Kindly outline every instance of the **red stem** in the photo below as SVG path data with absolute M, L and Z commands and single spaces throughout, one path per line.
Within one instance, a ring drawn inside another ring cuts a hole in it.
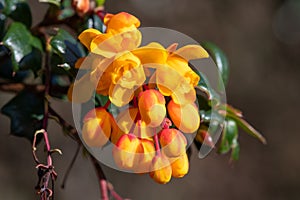
M 158 135 L 156 131 L 156 127 L 155 129 L 155 136 L 154 134 L 155 147 L 157 154 L 157 155 L 161 155 L 160 147 L 159 142 Z

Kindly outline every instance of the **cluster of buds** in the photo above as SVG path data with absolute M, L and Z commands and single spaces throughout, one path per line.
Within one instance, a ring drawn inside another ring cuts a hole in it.
M 189 164 L 186 152 L 187 142 L 185 135 L 194 133 L 199 129 L 200 119 L 196 103 L 196 96 L 195 87 L 201 78 L 187 65 L 189 60 L 209 57 L 207 53 L 200 45 L 188 45 L 177 49 L 177 43 L 165 48 L 158 43 L 153 43 L 140 47 L 142 34 L 138 29 L 140 22 L 137 18 L 127 13 L 122 12 L 115 15 L 107 14 L 104 18 L 104 23 L 107 27 L 104 33 L 94 29 L 88 29 L 79 34 L 79 39 L 91 53 L 89 56 L 78 60 L 75 67 L 89 71 L 71 86 L 69 92 L 69 98 L 74 102 L 84 102 L 90 99 L 94 92 L 104 96 L 108 96 L 108 104 L 112 103 L 121 109 L 118 115 L 114 117 L 105 106 L 96 108 L 87 113 L 83 121 L 82 138 L 88 147 L 102 147 L 110 141 L 114 146 L 112 154 L 115 162 L 119 168 L 132 171 L 136 173 L 148 173 L 157 183 L 168 183 L 172 177 L 182 177 L 188 172 Z

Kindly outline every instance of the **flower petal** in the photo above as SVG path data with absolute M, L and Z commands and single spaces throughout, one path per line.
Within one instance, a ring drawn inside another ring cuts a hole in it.
M 118 85 L 114 85 L 112 84 L 109 89 L 109 98 L 111 102 L 115 105 L 119 107 L 121 107 L 127 104 L 133 99 L 134 93 L 134 89 L 129 89 L 121 87 L 123 86 Z
M 181 57 L 188 61 L 189 60 L 195 59 L 208 58 L 209 56 L 209 55 L 205 49 L 199 45 L 187 45 L 183 47 L 174 52 L 173 54 Z
M 149 44 L 140 48 L 133 50 L 132 53 L 138 57 L 141 60 L 142 64 L 165 64 L 167 60 L 168 55 L 168 51 L 162 46 L 158 43 L 152 42 L 154 43 L 149 43 Z
M 98 35 L 102 33 L 96 29 L 90 28 L 91 29 L 87 29 L 82 32 L 78 37 L 78 38 L 82 44 L 88 48 L 90 51 L 90 47 L 91 41 Z
M 196 99 L 196 92 L 194 88 L 194 87 L 191 86 L 186 80 L 182 78 L 182 79 L 179 83 L 178 87 L 174 90 L 172 95 L 171 96 L 175 103 L 177 104 L 184 105 L 189 103 L 193 103 Z

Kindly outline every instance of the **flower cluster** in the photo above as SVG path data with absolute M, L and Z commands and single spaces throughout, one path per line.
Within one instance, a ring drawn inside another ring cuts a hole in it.
M 195 103 L 196 97 L 195 87 L 201 78 L 188 66 L 189 60 L 209 57 L 207 53 L 200 45 L 188 45 L 177 49 L 177 43 L 167 48 L 158 43 L 151 43 L 145 46 L 140 46 L 142 35 L 138 29 L 140 22 L 137 18 L 127 13 L 122 12 L 115 15 L 107 14 L 103 19 L 107 30 L 103 33 L 95 29 L 88 29 L 79 34 L 79 39 L 87 48 L 91 52 L 88 56 L 77 61 L 76 67 L 89 71 L 70 87 L 69 98 L 74 102 L 84 102 L 90 99 L 94 92 L 109 97 L 108 102 L 122 109 L 115 119 L 104 106 L 96 108 L 87 113 L 83 121 L 82 139 L 89 147 L 101 147 L 109 141 L 114 144 L 113 155 L 116 165 L 121 168 L 139 173 L 149 173 L 152 178 L 159 183 L 168 183 L 172 177 L 182 177 L 188 172 L 189 164 L 186 152 L 187 141 L 184 134 L 191 134 L 198 130 L 200 123 L 198 109 Z

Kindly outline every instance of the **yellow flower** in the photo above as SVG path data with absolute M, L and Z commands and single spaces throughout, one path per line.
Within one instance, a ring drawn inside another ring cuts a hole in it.
M 157 182 L 157 183 L 164 184 L 168 183 L 171 179 L 172 173 L 172 169 L 168 160 L 167 157 L 162 154 L 155 156 L 155 157 L 152 162 L 150 176 L 153 180 Z
M 78 37 L 82 44 L 84 44 L 91 52 L 105 57 L 110 58 L 116 55 L 117 53 L 129 50 L 133 50 L 139 46 L 141 42 L 141 32 L 136 28 L 140 26 L 140 21 L 136 17 L 125 12 L 122 12 L 115 15 L 111 14 L 107 14 L 104 19 L 104 22 L 107 27 L 106 33 L 101 33 L 100 31 L 91 28 L 84 31 Z
M 186 153 L 185 153 L 179 157 L 174 160 L 176 161 L 171 162 L 172 174 L 172 176 L 176 178 L 180 178 L 187 174 L 189 170 L 189 161 Z
M 112 64 L 111 79 L 111 84 L 109 88 L 109 97 L 111 102 L 117 106 L 121 107 L 129 103 L 132 99 L 134 95 L 134 91 L 138 88 L 143 85 L 143 84 L 146 79 L 144 71 L 139 59 L 131 53 L 127 52 L 118 57 L 114 60 Z
M 166 115 L 166 111 L 165 102 L 164 96 L 158 91 L 153 89 L 149 89 L 140 93 L 139 98 L 138 105 L 142 120 L 149 126 L 152 127 L 157 127 L 161 124 L 164 119 Z
M 88 146 L 93 147 L 101 147 L 106 144 L 108 140 L 110 137 L 112 129 L 112 125 L 114 122 L 114 120 L 111 114 L 107 112 L 104 108 L 95 108 L 88 112 L 84 118 L 83 123 L 82 136 L 84 141 Z
M 199 115 L 197 106 L 193 103 L 191 103 L 183 105 L 177 104 L 172 100 L 167 104 L 167 109 L 171 119 L 175 125 L 178 129 L 185 133 L 194 133 L 199 128 L 200 124 L 200 117 Z
M 164 154 L 169 157 L 177 157 L 181 155 L 186 152 L 185 146 L 186 148 L 187 142 L 185 136 L 179 131 L 177 129 L 169 128 L 165 129 L 163 129 L 159 134 L 159 140 Z
M 165 49 L 164 47 L 157 43 L 150 43 L 149 45 L 133 50 L 132 53 L 136 55 L 141 61 L 145 68 L 152 68 L 156 69 L 156 73 L 152 75 L 154 78 L 151 77 L 150 80 L 156 79 L 155 80 L 158 88 L 161 93 L 166 96 L 171 96 L 174 101 L 178 104 L 185 104 L 193 102 L 196 100 L 196 93 L 194 88 L 197 84 L 201 78 L 188 66 L 188 61 L 193 59 L 206 58 L 210 55 L 199 45 L 187 45 L 175 51 L 176 45 L 172 45 L 169 49 Z
M 114 160 L 117 166 L 123 169 L 124 169 L 132 170 L 138 166 L 139 160 L 138 153 L 142 153 L 141 142 L 135 135 L 131 134 L 125 134 L 120 137 L 118 141 L 114 147 L 112 152 Z

